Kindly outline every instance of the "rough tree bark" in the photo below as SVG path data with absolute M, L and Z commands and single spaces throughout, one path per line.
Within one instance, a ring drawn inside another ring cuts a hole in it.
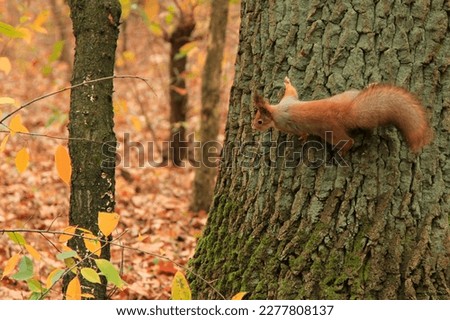
M 242 0 L 240 42 L 234 84 L 232 88 L 223 157 L 209 219 L 191 264 L 195 272 L 209 281 L 227 298 L 240 291 L 249 291 L 249 298 L 272 299 L 450 299 L 449 238 L 450 178 L 448 168 L 450 148 L 448 116 L 450 105 L 448 2 L 384 0 L 376 1 L 280 1 Z M 297 138 L 274 131 L 270 134 L 259 134 L 251 130 L 252 108 L 252 94 L 258 90 L 273 102 L 278 102 L 285 75 L 290 77 L 302 99 L 317 99 L 341 92 L 349 88 L 362 88 L 370 82 L 390 82 L 403 86 L 418 94 L 425 106 L 435 134 L 433 143 L 417 156 L 410 153 L 404 140 L 395 128 L 382 128 L 368 134 L 356 134 L 356 143 L 345 158 L 347 165 L 339 167 L 331 158 L 330 148 L 304 154 Z M 204 281 L 192 275 L 188 278 L 196 298 L 220 298 Z
M 216 152 L 220 149 L 216 140 L 219 132 L 220 124 L 219 125 L 220 116 L 219 109 L 222 62 L 226 37 L 226 31 L 228 15 L 228 0 L 217 0 L 211 3 L 211 14 L 209 31 L 210 37 L 208 44 L 207 54 L 202 76 L 202 103 L 200 129 L 198 136 L 201 145 L 195 147 L 197 167 L 193 184 L 193 196 L 191 204 L 191 209 L 195 211 L 204 210 L 208 210 L 212 199 L 217 168 L 215 162 Z
M 115 155 L 116 139 L 114 130 L 112 99 L 113 87 L 113 81 L 109 80 L 97 82 L 74 88 L 71 93 L 69 121 L 69 148 L 72 165 L 71 190 L 69 220 L 70 225 L 86 228 L 97 235 L 99 231 L 97 221 L 99 212 L 113 212 L 115 203 L 114 193 L 115 181 Z M 69 0 L 74 33 L 76 40 L 76 45 L 72 84 L 77 84 L 87 80 L 91 80 L 113 75 L 114 69 L 116 42 L 118 37 L 121 8 L 119 0 L 99 0 L 95 1 L 75 0 Z M 102 284 L 95 284 L 85 281 L 81 278 L 83 293 L 91 293 L 98 299 L 106 299 L 106 284 L 104 278 Z M 72 238 L 69 242 L 69 246 L 78 252 L 79 256 L 83 258 L 89 255 L 81 238 Z M 110 259 L 109 246 L 105 246 L 101 252 L 101 258 Z M 97 268 L 91 259 L 86 259 L 82 265 Z M 66 286 L 69 279 L 65 278 Z

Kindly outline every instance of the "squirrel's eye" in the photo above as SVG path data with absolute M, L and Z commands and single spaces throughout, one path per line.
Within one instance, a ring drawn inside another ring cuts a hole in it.
M 264 122 L 260 119 L 257 121 L 259 125 L 262 125 L 263 123 Z

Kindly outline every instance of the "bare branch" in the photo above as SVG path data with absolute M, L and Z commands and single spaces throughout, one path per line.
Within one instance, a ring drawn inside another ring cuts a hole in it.
M 80 86 L 92 83 L 99 82 L 111 79 L 138 79 L 144 81 L 156 96 L 155 92 L 149 83 L 149 79 L 146 79 L 138 76 L 130 75 L 114 75 L 112 76 L 104 77 L 96 79 L 90 80 L 86 80 L 81 83 L 66 87 L 53 92 L 48 93 L 34 99 L 33 99 L 26 103 L 22 105 L 10 113 L 6 115 L 0 120 L 0 124 L 3 124 L 4 121 L 21 110 L 38 101 L 45 99 L 49 97 L 63 92 L 69 90 L 76 88 Z

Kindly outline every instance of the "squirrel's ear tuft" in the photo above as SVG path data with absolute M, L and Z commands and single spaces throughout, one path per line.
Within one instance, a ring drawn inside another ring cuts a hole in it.
M 255 93 L 254 96 L 254 104 L 255 108 L 264 108 L 266 103 L 263 97 L 261 96 L 257 93 Z

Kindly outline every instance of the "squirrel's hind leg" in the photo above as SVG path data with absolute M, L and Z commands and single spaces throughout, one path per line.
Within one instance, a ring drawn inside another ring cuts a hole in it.
M 325 141 L 334 146 L 334 148 L 336 151 L 344 157 L 354 144 L 354 140 L 343 130 L 334 130 L 332 131 L 326 131 L 322 137 Z

